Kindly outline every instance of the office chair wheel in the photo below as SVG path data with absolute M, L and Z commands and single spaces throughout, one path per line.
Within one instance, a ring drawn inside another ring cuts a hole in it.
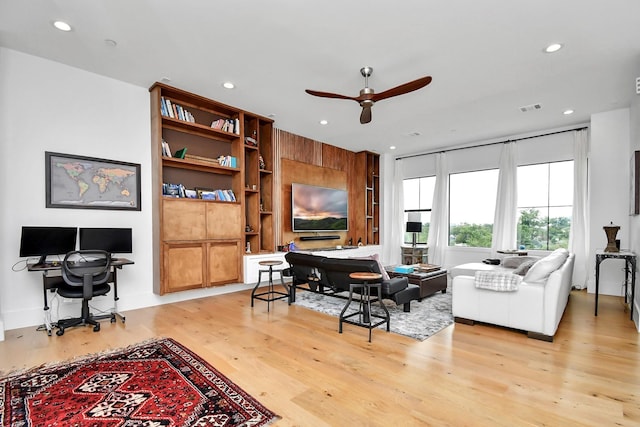
M 93 329 L 93 332 L 99 332 L 100 330 L 100 325 L 99 323 L 95 325 Z
M 115 323 L 116 321 L 115 317 L 111 317 L 110 319 L 110 323 Z
M 65 331 L 64 332 L 64 328 L 60 328 L 56 331 L 56 335 L 58 336 L 62 336 L 63 335 Z

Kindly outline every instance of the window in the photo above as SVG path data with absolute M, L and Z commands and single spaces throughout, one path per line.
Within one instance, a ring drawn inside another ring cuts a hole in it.
M 427 242 L 434 191 L 435 189 L 435 176 L 427 177 L 408 179 L 403 181 L 404 212 L 404 223 L 407 224 L 409 213 L 415 212 L 419 214 L 422 225 L 422 231 L 419 233 L 415 233 L 416 239 L 416 243 L 426 245 Z M 405 232 L 404 237 L 404 244 L 412 244 L 413 238 L 414 233 L 409 232 Z
M 573 161 L 557 162 L 523 166 L 518 167 L 518 219 L 517 238 L 518 246 L 523 246 L 527 249 L 553 250 L 560 247 L 568 247 L 569 234 L 572 214 L 573 194 Z
M 449 246 L 491 247 L 494 215 L 499 171 L 496 169 L 450 174 Z

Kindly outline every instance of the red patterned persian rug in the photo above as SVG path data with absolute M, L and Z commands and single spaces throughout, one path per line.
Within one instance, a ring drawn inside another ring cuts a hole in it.
M 227 426 L 264 426 L 279 418 L 201 358 L 174 340 L 166 338 L 154 340 L 111 352 L 58 364 L 36 368 L 0 379 L 0 420 L 3 426 L 153 427 L 168 426 L 191 426 L 198 427 Z

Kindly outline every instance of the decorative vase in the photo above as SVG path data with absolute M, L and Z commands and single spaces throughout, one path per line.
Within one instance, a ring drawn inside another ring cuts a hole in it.
M 619 249 L 616 244 L 616 235 L 620 228 L 619 226 L 615 225 L 611 221 L 610 225 L 604 226 L 603 228 L 607 236 L 607 245 L 604 251 L 607 252 L 619 252 Z

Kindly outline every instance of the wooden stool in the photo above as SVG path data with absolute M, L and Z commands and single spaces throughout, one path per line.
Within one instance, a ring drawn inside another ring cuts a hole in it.
M 355 272 L 350 274 L 351 279 L 363 281 L 359 283 L 350 284 L 348 300 L 339 316 L 339 333 L 342 333 L 342 323 L 344 322 L 367 328 L 369 329 L 369 342 L 371 342 L 372 329 L 384 323 L 387 323 L 387 333 L 390 329 L 390 315 L 381 298 L 381 281 L 382 275 L 378 273 L 368 272 Z M 362 289 L 358 310 L 347 315 L 345 313 L 353 299 L 353 291 L 359 288 Z M 386 316 L 379 315 L 371 313 L 371 302 L 378 301 L 386 314 Z M 377 297 L 372 297 L 371 290 L 373 288 L 377 290 Z M 372 321 L 373 317 L 383 319 L 376 323 Z M 353 316 L 358 316 L 358 320 L 349 320 Z M 371 281 L 377 281 L 374 283 L 368 283 Z
M 266 260 L 259 262 L 259 265 L 268 267 L 268 269 L 259 269 L 258 281 L 252 291 L 251 298 L 251 307 L 254 307 L 254 299 L 267 301 L 268 305 L 268 312 L 270 309 L 270 302 L 281 299 L 287 298 L 290 306 L 291 300 L 289 288 L 285 283 L 282 276 L 282 269 L 273 269 L 274 266 L 283 264 L 283 262 L 279 260 Z M 268 273 L 268 285 L 266 291 L 259 293 L 255 293 L 261 283 L 261 279 L 262 273 Z M 273 274 L 274 272 L 280 275 L 281 284 L 287 292 L 278 291 L 274 289 L 273 278 Z

